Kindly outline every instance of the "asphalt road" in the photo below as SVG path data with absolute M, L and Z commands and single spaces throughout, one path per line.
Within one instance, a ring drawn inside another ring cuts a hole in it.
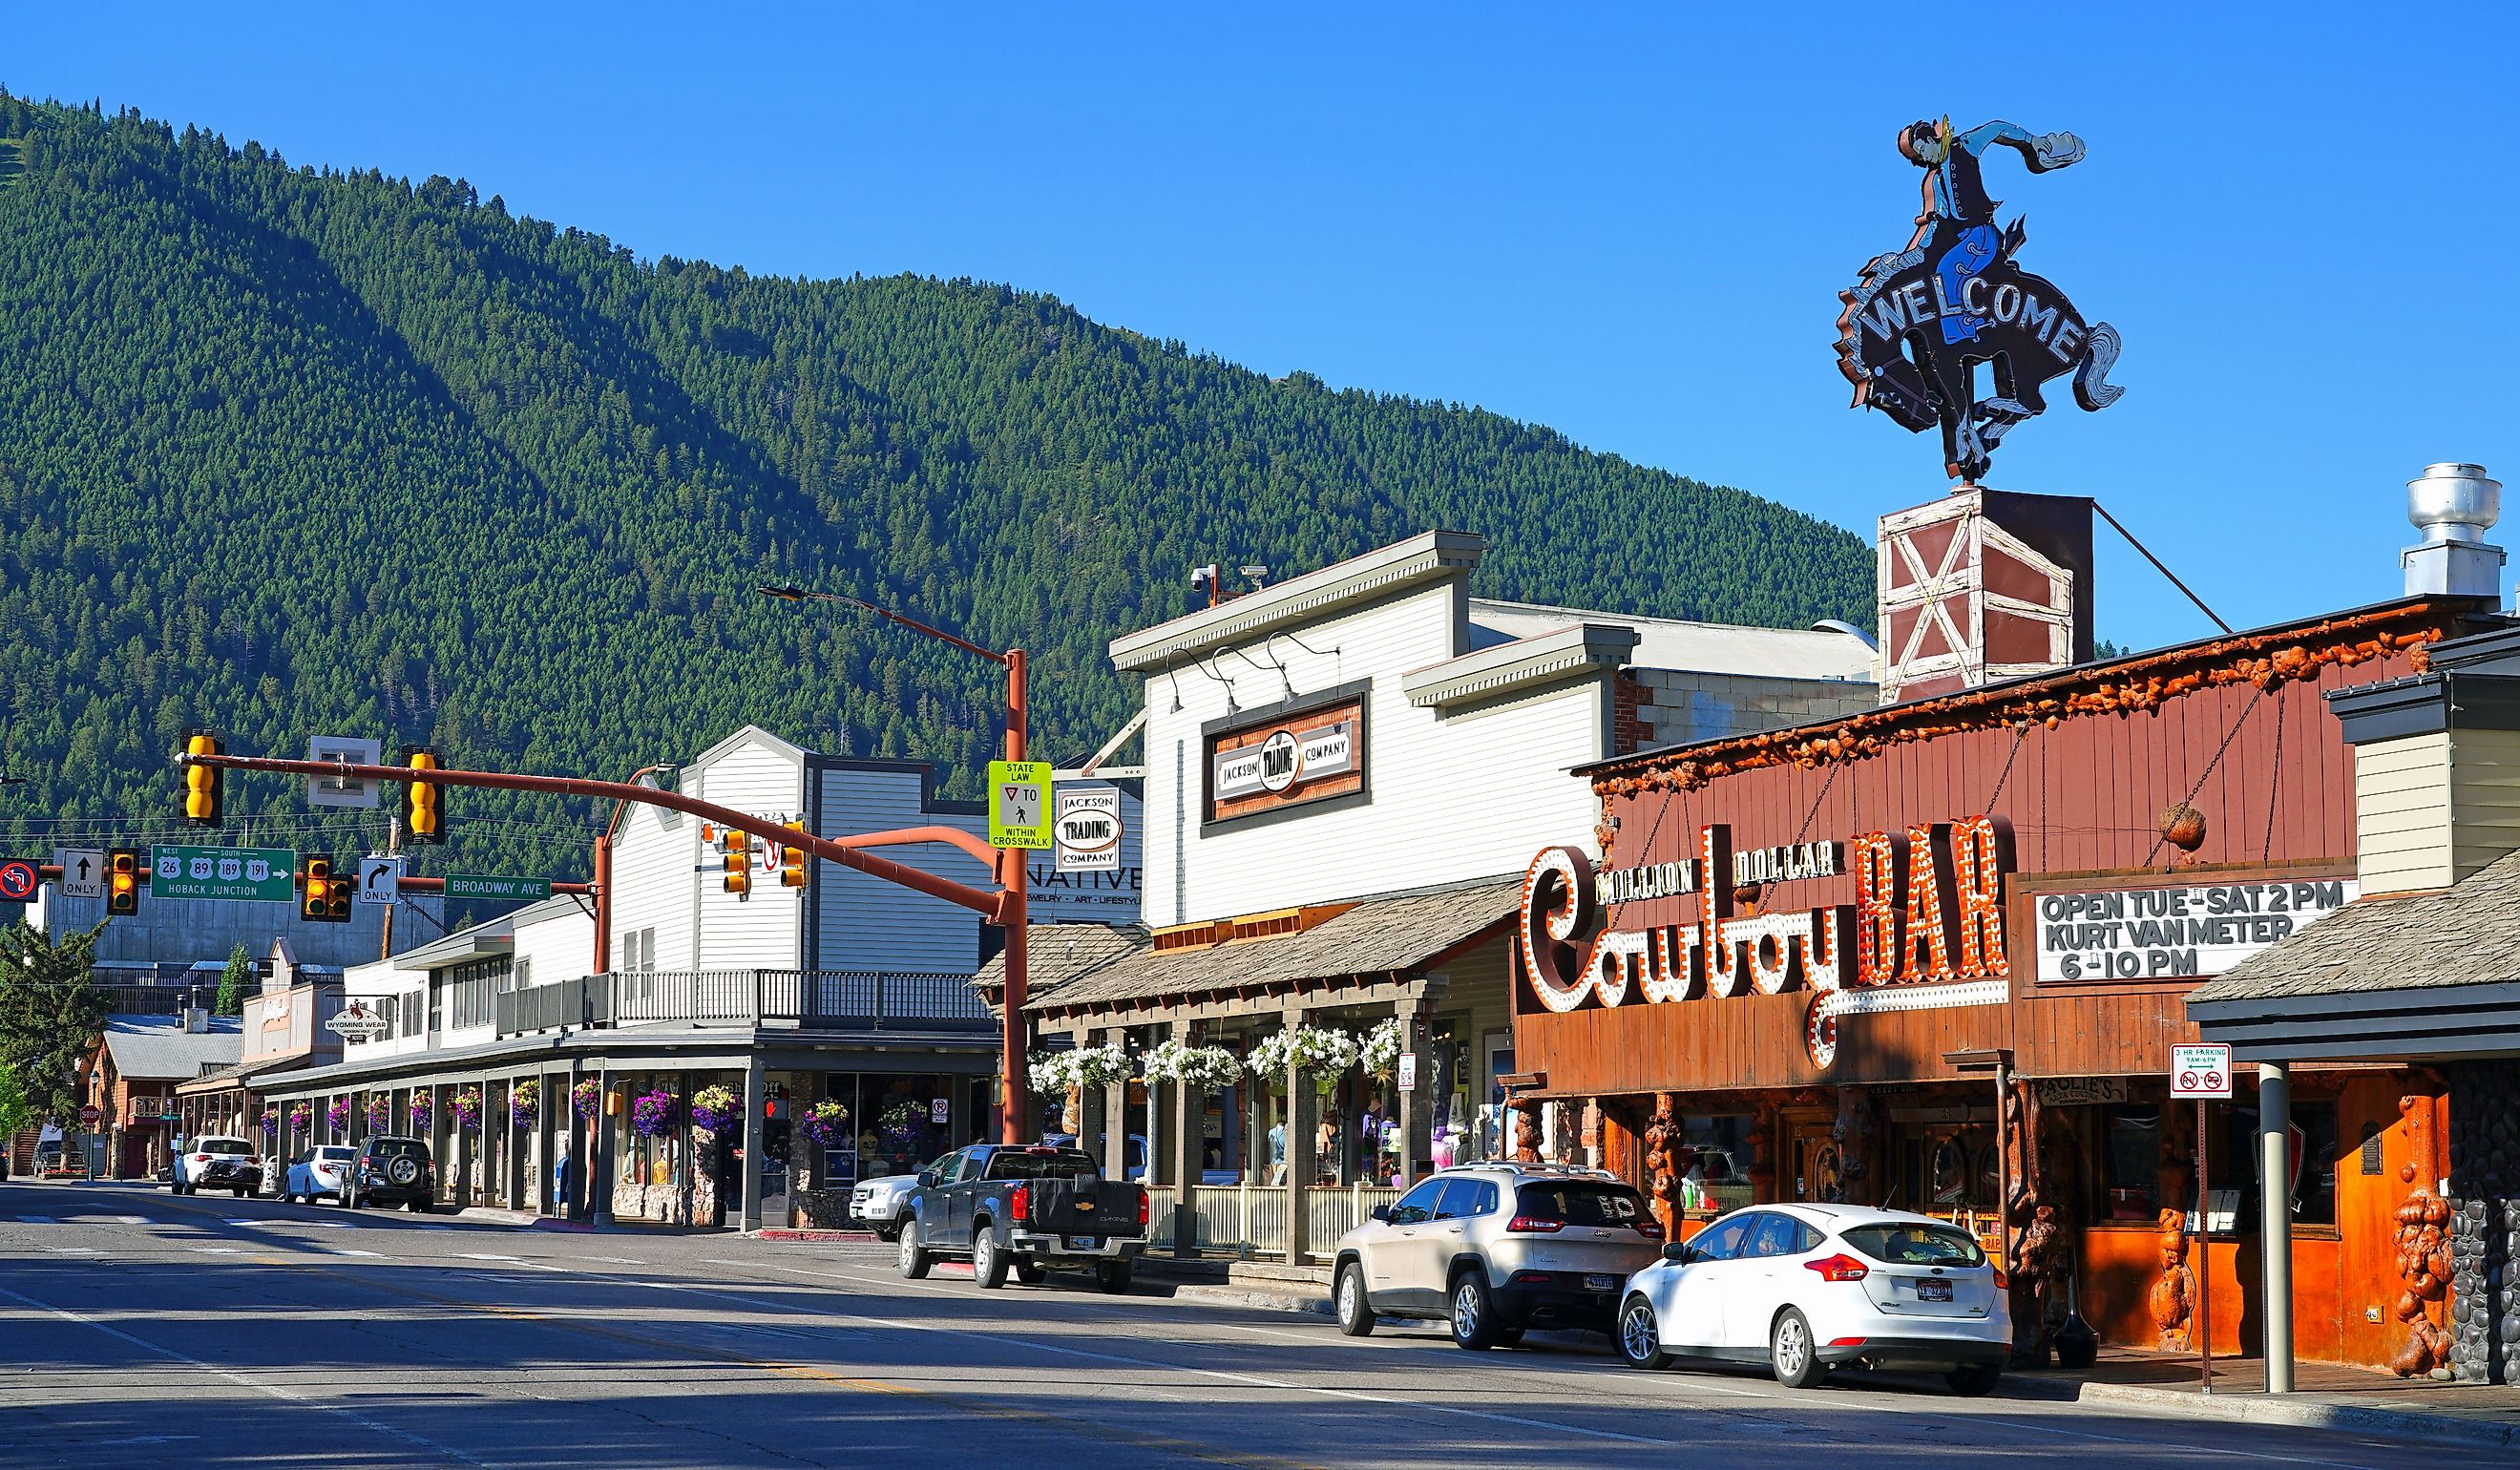
M 1391 1328 L 1352 1341 L 1321 1319 L 1092 1291 L 1079 1277 L 982 1294 L 968 1277 L 897 1278 L 888 1249 L 620 1231 L 587 1235 L 109 1185 L 43 1186 L 18 1181 L 0 1195 L 0 1465 L 562 1466 L 1325 1466 L 1848 1467 L 1945 1466 L 2072 1459 L 2129 1467 L 2430 1467 L 2458 1452 L 2331 1432 L 2135 1415 L 2051 1402 L 1952 1399 L 1935 1378 L 1852 1374 L 1800 1394 L 1749 1373 L 1638 1373 L 1622 1368 L 1600 1339 L 1534 1335 L 1531 1349 L 1465 1355 L 1431 1328 Z

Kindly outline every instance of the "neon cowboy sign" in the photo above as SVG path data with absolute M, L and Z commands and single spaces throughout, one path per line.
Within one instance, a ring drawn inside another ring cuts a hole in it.
M 1862 834 L 1847 844 L 1858 894 L 1853 904 L 1732 914 L 1732 884 L 1708 877 L 1735 873 L 1727 824 L 1700 827 L 1697 858 L 1598 875 L 1588 855 L 1573 847 L 1552 847 L 1537 854 L 1524 879 L 1519 949 L 1524 979 L 1543 1007 L 1561 1014 L 1592 1004 L 1659 1003 L 1810 989 L 1805 1041 L 1815 1065 L 1825 1069 L 1834 1061 L 1836 1017 L 1871 1011 L 2002 1002 L 2007 995 L 2001 878 L 2010 866 L 2009 828 L 1998 818 L 1982 817 Z M 1639 928 L 1603 926 L 1603 913 L 1613 904 L 1687 896 L 1690 920 Z M 1801 863 L 1779 871 L 1821 876 L 1837 869 L 1833 861 Z

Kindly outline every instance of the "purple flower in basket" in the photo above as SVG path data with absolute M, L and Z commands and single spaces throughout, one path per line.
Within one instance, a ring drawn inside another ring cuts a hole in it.
M 599 1116 L 602 1103 L 602 1091 L 600 1083 L 594 1080 L 585 1080 L 576 1085 L 572 1092 L 572 1102 L 577 1115 L 583 1120 L 592 1120 Z
M 888 1106 L 879 1117 L 879 1133 L 885 1148 L 890 1152 L 904 1153 L 917 1151 L 929 1115 L 926 1104 L 916 1099 L 905 1099 Z
M 391 1105 L 389 1096 L 382 1093 L 372 1093 L 366 1101 L 366 1119 L 371 1132 L 384 1132 L 390 1123 Z
M 325 1116 L 330 1129 L 337 1134 L 346 1129 L 352 1114 L 352 1103 L 346 1096 L 334 1099 L 327 1107 Z
M 450 1096 L 449 1107 L 461 1130 L 469 1132 L 479 1132 L 483 1102 L 479 1090 L 467 1088 L 459 1091 Z
M 434 1099 L 432 1093 L 426 1091 L 413 1093 L 409 1108 L 411 1130 L 416 1134 L 425 1135 L 430 1133 L 434 1114 Z
M 732 1090 L 724 1085 L 712 1085 L 699 1090 L 693 1098 L 691 1112 L 695 1128 L 714 1134 L 724 1132 L 733 1127 L 740 1116 L 740 1105 Z
M 674 1128 L 679 1101 L 669 1091 L 655 1090 L 643 1094 L 634 1101 L 632 1109 L 632 1127 L 642 1136 L 653 1138 L 669 1135 Z
M 540 1083 L 529 1080 L 516 1085 L 511 1093 L 511 1120 L 514 1127 L 519 1130 L 529 1130 L 536 1126 L 539 1116 Z
M 845 1145 L 849 1139 L 847 1107 L 836 1101 L 826 1100 L 805 1111 L 796 1125 L 806 1138 L 821 1147 L 830 1148 Z
M 301 1134 L 310 1128 L 314 1117 L 314 1109 L 310 1102 L 301 1101 L 292 1105 L 289 1114 L 290 1126 Z
M 265 1109 L 259 1120 L 260 1130 L 267 1140 L 276 1137 L 279 1130 L 280 1116 L 277 1110 Z

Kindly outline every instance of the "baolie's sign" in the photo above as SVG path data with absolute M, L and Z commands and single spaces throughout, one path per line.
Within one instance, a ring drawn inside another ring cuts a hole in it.
M 1841 371 L 1855 386 L 1854 405 L 1882 411 L 1911 432 L 1940 426 L 1948 474 L 1969 484 L 1985 476 L 1994 451 L 2009 428 L 2046 411 L 2041 385 L 2071 372 L 2076 399 L 2087 412 L 2107 407 L 2124 389 L 2106 380 L 2121 348 L 2114 327 L 2088 321 L 2059 288 L 2015 263 L 2026 234 L 2020 216 L 1999 226 L 1981 175 L 1981 156 L 1998 146 L 2015 152 L 2035 174 L 2071 166 L 2085 156 L 2084 144 L 2068 131 L 2036 136 L 2002 120 L 1956 133 L 1947 117 L 1939 124 L 1918 120 L 1900 132 L 1901 155 L 1924 172 L 1922 208 L 1908 245 L 1868 261 L 1857 287 L 1840 292 L 1837 352 Z M 1979 365 L 1992 367 L 1992 391 L 1979 397 Z

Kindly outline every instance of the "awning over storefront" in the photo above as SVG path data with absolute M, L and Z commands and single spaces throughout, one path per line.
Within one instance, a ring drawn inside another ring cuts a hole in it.
M 1301 931 L 1166 949 L 1126 930 L 1103 930 L 1102 938 L 1068 947 L 1067 925 L 1031 929 L 1032 989 L 1026 1009 L 1048 1024 L 1064 1017 L 1144 1017 L 1178 1011 L 1225 1013 L 1252 1009 L 1275 994 L 1318 990 L 1343 980 L 1386 982 L 1422 976 L 1441 967 L 1449 956 L 1503 934 L 1520 906 L 1519 879 L 1364 902 Z M 995 960 L 976 979 L 993 996 L 1000 982 L 1001 968 Z
M 2520 1056 L 2520 854 L 2514 852 L 2447 889 L 2364 898 L 2284 939 L 2188 995 L 2187 1011 L 2207 1041 L 2229 1043 L 2239 1060 L 2370 1060 Z

